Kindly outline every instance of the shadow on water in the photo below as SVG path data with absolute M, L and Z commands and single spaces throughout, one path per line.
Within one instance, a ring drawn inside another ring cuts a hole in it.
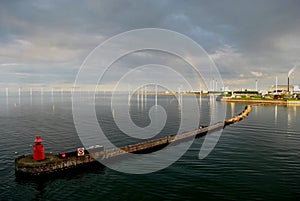
M 15 181 L 19 183 L 28 182 L 36 182 L 38 183 L 43 182 L 47 182 L 58 179 L 67 180 L 84 177 L 85 176 L 89 174 L 105 174 L 105 166 L 99 162 L 94 163 L 87 166 L 82 167 L 78 167 L 71 169 L 65 170 L 49 174 L 41 175 L 37 176 L 17 175 Z
M 46 175 L 42 175 L 37 177 L 21 176 L 19 175 L 15 177 L 15 182 L 19 185 L 28 187 L 33 191 L 34 197 L 34 198 L 30 200 L 42 200 L 48 197 L 49 189 L 49 185 L 62 184 L 74 181 L 79 181 L 77 182 L 88 180 L 88 178 L 95 177 L 106 174 L 106 168 L 100 163 L 93 163 L 95 164 L 88 166 L 90 167 L 80 167 L 73 169 L 63 171 Z M 29 198 L 23 197 L 24 201 L 25 200 Z

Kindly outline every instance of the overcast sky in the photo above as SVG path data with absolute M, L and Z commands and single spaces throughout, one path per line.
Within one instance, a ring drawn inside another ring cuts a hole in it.
M 30 0 L 26 1 L 2 0 L 0 4 L 0 82 L 1 88 L 8 87 L 46 87 L 72 86 L 79 68 L 83 61 L 92 50 L 107 39 L 117 34 L 134 29 L 149 28 L 160 28 L 173 30 L 189 37 L 203 47 L 213 59 L 219 70 L 225 85 L 232 89 L 249 88 L 255 88 L 255 80 L 258 80 L 259 88 L 266 88 L 274 83 L 277 75 L 280 83 L 285 84 L 288 71 L 295 65 L 300 62 L 300 2 L 296 0 L 274 1 L 182 1 L 156 0 L 149 1 L 135 0 L 125 1 L 61 0 L 57 1 L 49 0 Z M 300 66 L 291 76 L 292 83 L 300 84 Z M 142 59 L 134 56 L 126 61 L 127 66 L 136 59 Z

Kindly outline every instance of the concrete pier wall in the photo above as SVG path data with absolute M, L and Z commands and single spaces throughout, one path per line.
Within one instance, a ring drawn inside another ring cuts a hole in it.
M 116 157 L 123 155 L 127 153 L 133 153 L 150 150 L 156 148 L 165 146 L 171 143 L 183 141 L 192 138 L 206 135 L 210 131 L 221 129 L 228 125 L 239 122 L 247 117 L 252 110 L 252 106 L 248 104 L 243 111 L 243 112 L 229 119 L 222 122 L 218 122 L 212 125 L 206 127 L 202 127 L 198 129 L 186 132 L 176 135 L 170 135 L 162 138 L 154 139 L 139 143 L 122 147 L 118 149 L 105 150 L 89 154 L 82 156 L 76 156 L 64 158 L 65 159 L 58 158 L 58 156 L 53 154 L 46 154 L 46 161 L 34 161 L 31 156 L 21 156 L 15 160 L 15 170 L 17 174 L 24 174 L 28 175 L 37 176 L 43 174 L 47 174 L 74 168 L 86 165 L 102 160 L 108 159 Z

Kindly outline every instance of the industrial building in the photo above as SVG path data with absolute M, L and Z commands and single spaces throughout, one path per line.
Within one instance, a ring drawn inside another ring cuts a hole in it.
M 287 93 L 288 91 L 291 92 L 300 92 L 299 87 L 300 86 L 294 85 L 277 85 L 277 88 L 276 85 L 273 85 L 269 87 L 269 92 L 274 93 Z

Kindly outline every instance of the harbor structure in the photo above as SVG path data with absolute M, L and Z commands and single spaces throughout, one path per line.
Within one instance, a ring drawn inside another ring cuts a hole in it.
M 252 110 L 252 106 L 248 105 L 241 113 L 227 120 L 218 122 L 208 126 L 201 126 L 195 130 L 189 131 L 176 135 L 171 135 L 164 137 L 150 140 L 135 144 L 129 145 L 115 149 L 111 149 L 105 150 L 103 146 L 97 146 L 90 149 L 79 148 L 74 152 L 55 154 L 44 154 L 44 149 L 42 143 L 41 136 L 37 136 L 35 143 L 35 147 L 32 155 L 24 155 L 15 159 L 15 172 L 17 177 L 21 176 L 30 177 L 43 176 L 83 167 L 89 167 L 95 164 L 99 164 L 99 160 L 108 160 L 123 156 L 129 153 L 144 153 L 156 151 L 166 146 L 171 143 L 178 143 L 198 137 L 204 136 L 212 131 L 218 130 L 224 128 L 229 125 L 241 121 L 247 117 Z

